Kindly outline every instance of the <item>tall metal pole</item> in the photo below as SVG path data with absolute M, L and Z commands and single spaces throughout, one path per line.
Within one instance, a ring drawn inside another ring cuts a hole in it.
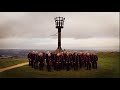
M 61 49 L 61 28 L 58 28 L 58 49 Z
M 57 17 L 53 19 L 55 19 L 56 28 L 58 28 L 58 47 L 56 51 L 57 52 L 61 52 L 62 51 L 61 44 L 61 30 L 63 27 L 65 18 L 61 17 Z

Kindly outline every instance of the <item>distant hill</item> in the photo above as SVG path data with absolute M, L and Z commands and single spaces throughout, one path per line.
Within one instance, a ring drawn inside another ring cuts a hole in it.
M 25 57 L 29 51 L 30 50 L 26 50 L 16 49 L 0 49 L 0 55 L 3 56 L 14 56 Z
M 15 56 L 22 57 L 26 57 L 29 52 L 32 51 L 48 51 L 46 50 L 44 50 L 32 49 L 33 50 L 29 49 L 31 50 L 25 49 L 0 49 L 0 56 L 4 56 L 9 57 L 7 56 L 12 56 L 17 57 Z M 53 50 L 48 50 L 50 51 L 51 51 Z
M 39 51 L 37 52 L 42 51 L 54 51 L 52 50 L 46 50 L 32 49 L 0 49 L 0 56 L 4 56 L 9 57 L 11 56 L 16 57 L 26 57 L 29 52 L 32 51 Z M 90 51 L 95 52 L 97 52 L 95 53 L 100 52 L 101 52 L 101 51 L 93 50 L 76 50 L 66 49 L 66 51 L 78 51 L 76 52 L 83 51 L 83 52 L 85 51 L 92 52 Z M 103 52 L 110 52 L 110 51 L 102 51 Z M 112 52 L 113 52 L 112 50 L 111 53 Z

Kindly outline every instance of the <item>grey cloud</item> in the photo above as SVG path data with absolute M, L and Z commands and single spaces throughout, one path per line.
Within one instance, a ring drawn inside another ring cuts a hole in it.
M 8 15 L 6 16 L 5 17 L 4 13 L 0 13 L 0 20 L 2 17 L 2 21 L 0 23 L 0 38 L 10 38 L 14 37 L 23 38 L 57 38 L 57 36 L 49 36 L 56 33 L 57 33 L 57 29 L 55 27 L 54 17 L 59 16 L 63 16 L 66 18 L 65 22 L 65 26 L 62 30 L 62 38 L 75 38 L 77 39 L 82 38 L 101 37 L 119 37 L 119 18 L 119 14 L 115 12 L 98 13 L 94 13 L 74 12 L 27 12 L 19 18 L 19 16 L 15 18 L 14 17 L 15 16 L 13 13 L 13 16 L 11 15 L 8 17 L 9 13 L 7 13 Z M 9 19 L 7 21 L 5 18 L 7 18 Z M 5 23 L 4 21 L 3 23 L 4 19 L 6 20 Z M 10 13 L 12 13 L 11 11 Z M 16 15 L 18 15 L 17 13 Z

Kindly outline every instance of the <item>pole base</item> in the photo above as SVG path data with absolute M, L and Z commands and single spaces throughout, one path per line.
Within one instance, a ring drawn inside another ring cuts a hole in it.
M 62 48 L 57 48 L 55 51 L 55 53 L 58 53 L 63 52 Z

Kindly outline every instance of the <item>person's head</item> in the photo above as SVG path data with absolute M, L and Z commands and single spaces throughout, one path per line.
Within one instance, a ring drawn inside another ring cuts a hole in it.
M 41 56 L 43 56 L 43 53 L 41 53 Z
M 78 53 L 81 55 L 82 55 L 82 52 Z
M 39 51 L 38 56 L 41 56 L 41 52 L 40 53 Z
M 32 51 L 32 54 L 35 54 L 35 51 Z
M 84 55 L 88 54 L 84 52 L 83 55 Z
M 48 56 L 51 56 L 51 53 L 48 53 Z
M 89 54 L 91 53 L 87 53 L 87 56 L 91 55 Z
M 38 54 L 38 51 L 35 51 L 35 54 Z
M 47 51 L 46 53 L 49 54 L 51 52 Z
M 60 56 L 60 53 L 57 53 L 57 56 Z

